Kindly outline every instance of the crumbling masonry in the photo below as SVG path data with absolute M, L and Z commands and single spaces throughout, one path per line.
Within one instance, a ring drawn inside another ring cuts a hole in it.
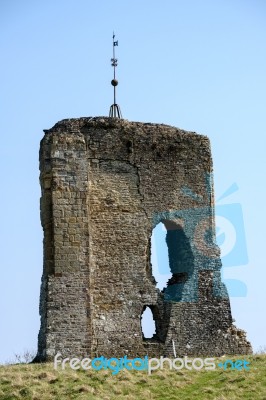
M 220 276 L 221 263 L 218 249 L 214 241 L 214 229 L 212 163 L 209 139 L 205 136 L 164 125 L 131 122 L 114 118 L 98 117 L 62 120 L 44 134 L 40 150 L 41 218 L 44 234 L 44 264 L 40 300 L 41 323 L 38 346 L 37 360 L 50 360 L 58 351 L 65 357 L 104 356 L 108 357 L 167 356 L 173 357 L 173 340 L 177 356 L 200 355 L 242 354 L 252 352 L 244 332 L 233 325 L 228 294 Z M 152 273 L 151 256 L 151 237 L 154 227 L 162 221 L 167 230 L 166 240 L 172 277 L 163 291 L 158 290 Z M 150 307 L 156 324 L 156 333 L 152 339 L 144 339 L 141 327 L 141 317 L 146 307 Z

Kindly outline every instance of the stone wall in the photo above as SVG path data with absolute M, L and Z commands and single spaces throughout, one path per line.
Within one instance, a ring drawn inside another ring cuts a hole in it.
M 40 306 L 41 324 L 39 339 L 38 360 L 48 360 L 60 351 L 64 357 L 105 356 L 173 356 L 173 340 L 178 355 L 212 355 L 249 353 L 252 349 L 243 332 L 233 326 L 228 295 L 220 276 L 221 263 L 218 248 L 215 243 L 212 172 L 212 162 L 209 141 L 207 137 L 165 125 L 131 122 L 124 120 L 98 117 L 63 120 L 46 132 L 40 147 L 41 219 L 44 232 L 44 268 L 41 287 Z M 162 221 L 167 229 L 166 239 L 172 276 L 163 292 L 157 289 L 151 266 L 151 237 L 153 228 Z M 146 307 L 151 307 L 156 325 L 156 333 L 151 340 L 144 339 L 141 328 L 141 316 Z

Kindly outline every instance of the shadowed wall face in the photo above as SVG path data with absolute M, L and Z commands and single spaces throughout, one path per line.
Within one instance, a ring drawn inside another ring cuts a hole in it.
M 212 353 L 216 355 L 227 352 L 236 353 L 250 351 L 250 346 L 242 332 L 233 327 L 228 296 L 220 277 L 221 264 L 218 249 L 214 242 L 213 194 L 211 181 L 212 165 L 209 140 L 204 136 L 163 125 L 136 123 L 116 119 L 102 118 L 81 118 L 61 121 L 45 134 L 40 148 L 41 218 L 44 234 L 44 265 L 40 301 L 41 324 L 38 355 L 39 359 L 50 359 L 59 351 L 66 357 L 93 355 L 117 356 L 172 355 L 172 340 L 179 355 Z M 152 229 L 161 221 L 167 229 L 166 241 L 168 248 L 169 264 L 172 275 L 163 291 L 157 289 L 151 266 L 151 241 Z M 155 323 L 155 333 L 152 339 L 145 340 L 141 326 L 141 317 L 147 306 L 151 310 Z

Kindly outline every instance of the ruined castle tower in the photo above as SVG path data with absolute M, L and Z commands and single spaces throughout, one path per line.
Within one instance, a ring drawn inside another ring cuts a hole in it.
M 220 275 L 221 261 L 215 241 L 212 163 L 209 140 L 205 136 L 164 125 L 132 122 L 116 118 L 99 117 L 62 120 L 44 134 L 40 150 L 41 218 L 44 234 L 44 264 L 40 300 L 41 325 L 39 335 L 38 360 L 49 360 L 59 351 L 64 357 L 107 356 L 105 357 L 166 356 L 173 357 L 173 340 L 177 356 L 198 355 L 244 354 L 251 351 L 250 343 L 246 340 L 245 333 L 233 326 L 228 294 Z M 172 277 L 163 291 L 159 290 L 152 274 L 151 257 L 151 237 L 153 229 L 161 221 L 167 229 L 166 240 Z M 146 307 L 150 307 L 156 324 L 156 335 L 147 341 L 143 336 L 141 326 L 141 317 Z

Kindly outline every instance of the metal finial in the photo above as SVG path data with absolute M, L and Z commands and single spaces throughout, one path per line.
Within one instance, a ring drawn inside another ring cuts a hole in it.
M 111 58 L 111 64 L 114 69 L 114 76 L 111 82 L 111 83 L 114 88 L 114 103 L 111 105 L 109 113 L 109 117 L 116 118 L 122 118 L 122 114 L 120 108 L 118 104 L 116 104 L 116 86 L 118 85 L 118 81 L 116 78 L 116 68 L 118 64 L 118 60 L 115 56 L 115 47 L 118 46 L 118 41 L 115 41 L 115 35 L 113 32 L 113 58 Z

